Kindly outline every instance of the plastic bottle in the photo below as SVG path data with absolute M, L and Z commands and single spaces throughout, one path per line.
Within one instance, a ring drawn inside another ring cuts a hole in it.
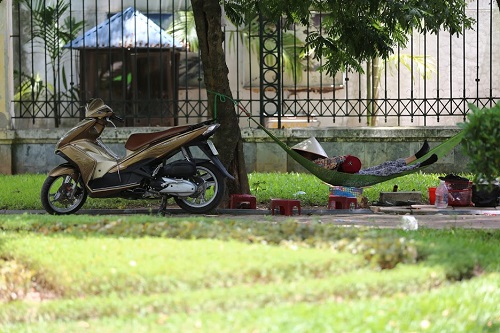
M 436 189 L 435 193 L 436 197 L 435 202 L 435 207 L 440 209 L 447 208 L 448 204 L 448 189 L 446 185 L 444 180 L 441 180 L 439 185 Z

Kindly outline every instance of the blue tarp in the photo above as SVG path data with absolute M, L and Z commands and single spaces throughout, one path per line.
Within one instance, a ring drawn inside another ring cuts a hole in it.
M 167 48 L 171 47 L 178 48 L 184 48 L 180 41 L 174 41 L 173 37 L 162 29 L 155 23 L 133 7 L 130 7 L 122 12 L 116 14 L 102 23 L 87 31 L 81 36 L 68 43 L 63 47 L 76 49 L 89 48 L 149 48 Z

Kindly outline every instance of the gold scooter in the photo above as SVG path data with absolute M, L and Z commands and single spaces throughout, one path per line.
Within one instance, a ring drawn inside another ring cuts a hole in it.
M 41 188 L 41 202 L 46 211 L 51 214 L 71 214 L 79 210 L 85 203 L 87 196 L 94 198 L 103 198 L 120 197 L 128 199 L 161 198 L 160 212 L 165 212 L 168 198 L 173 198 L 180 208 L 190 213 L 208 213 L 218 206 L 224 195 L 224 177 L 235 179 L 227 171 L 219 160 L 217 150 L 208 138 L 213 135 L 220 125 L 211 120 L 193 125 L 176 126 L 163 131 L 148 133 L 135 133 L 129 136 L 125 144 L 126 152 L 125 157 L 119 157 L 104 144 L 100 137 L 108 124 L 114 125 L 113 121 L 122 121 L 102 99 L 93 99 L 85 106 L 86 118 L 65 134 L 56 145 L 55 153 L 68 161 L 51 170 Z

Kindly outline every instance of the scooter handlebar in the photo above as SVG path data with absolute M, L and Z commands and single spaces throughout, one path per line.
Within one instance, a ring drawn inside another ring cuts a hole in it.
M 114 114 L 109 118 L 112 120 L 116 120 L 123 123 L 124 121 L 124 119 Z

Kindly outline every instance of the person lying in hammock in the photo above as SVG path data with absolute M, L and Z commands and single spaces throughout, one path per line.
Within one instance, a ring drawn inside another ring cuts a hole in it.
M 371 175 L 386 176 L 399 173 L 417 168 L 426 166 L 434 163 L 439 159 L 435 153 L 424 161 L 410 164 L 426 154 L 429 150 L 429 145 L 426 139 L 423 145 L 419 151 L 413 155 L 405 158 L 400 158 L 396 160 L 387 162 L 361 170 L 361 161 L 355 156 L 349 155 L 329 157 L 316 139 L 312 137 L 292 147 L 292 149 L 299 153 L 306 158 L 312 161 L 319 166 L 332 170 L 348 173 L 355 173 L 367 175 Z

